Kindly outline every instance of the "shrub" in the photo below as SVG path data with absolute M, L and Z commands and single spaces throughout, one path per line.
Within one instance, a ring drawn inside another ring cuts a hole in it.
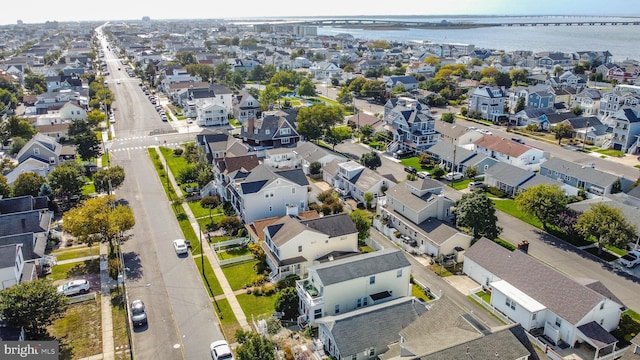
M 506 193 L 505 193 L 499 189 L 494 187 L 489 187 L 487 190 L 489 193 L 495 196 L 502 198 L 506 197 Z
M 276 290 L 275 286 L 272 284 L 268 284 L 268 283 L 262 285 L 261 290 L 264 296 L 269 296 L 275 294 Z
M 322 166 L 320 162 L 315 161 L 311 163 L 309 167 L 309 171 L 311 175 L 315 175 L 320 174 L 321 170 L 322 170 Z
M 177 148 L 173 150 L 173 154 L 174 156 L 178 156 L 178 157 L 182 155 L 184 151 L 182 148 Z

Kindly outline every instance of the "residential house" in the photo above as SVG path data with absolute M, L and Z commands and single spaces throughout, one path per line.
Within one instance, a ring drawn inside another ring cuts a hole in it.
M 41 176 L 45 177 L 54 168 L 62 162 L 74 158 L 71 154 L 63 155 L 63 146 L 57 142 L 55 138 L 38 133 L 36 133 L 33 138 L 28 141 L 16 156 L 19 166 L 6 175 L 7 179 L 11 183 L 17 178 L 19 174 L 25 171 L 37 171 Z
M 619 359 L 622 360 L 640 360 L 640 334 L 638 334 L 631 340 L 631 344 L 629 348 L 625 354 Z
M 509 124 L 512 126 L 521 127 L 525 127 L 529 125 L 536 125 L 540 129 L 545 129 L 545 127 L 549 128 L 548 127 L 547 115 L 551 114 L 555 112 L 553 108 L 551 107 L 547 108 L 540 109 L 534 108 L 527 108 L 509 116 Z
M 293 146 L 300 140 L 300 136 L 297 131 L 294 124 L 287 118 L 288 114 L 282 111 L 268 111 L 262 113 L 262 117 L 257 119 L 248 118 L 246 123 L 241 128 L 240 136 L 244 142 L 252 146 L 262 148 L 273 148 Z
M 535 54 L 538 56 L 538 66 L 548 69 L 553 70 L 558 66 L 565 68 L 572 67 L 575 61 L 573 54 L 558 52 L 550 52 L 546 53 Z
M 404 297 L 388 302 L 363 308 L 350 312 L 322 318 L 317 320 L 318 328 L 318 338 L 322 343 L 326 353 L 336 359 L 347 359 L 356 360 L 377 358 L 388 351 L 389 345 L 398 341 L 398 333 L 428 311 L 426 305 L 412 297 Z M 382 326 L 372 326 L 372 324 L 385 324 Z
M 640 103 L 640 94 L 632 91 L 622 90 L 614 90 L 613 91 L 605 92 L 602 95 L 600 102 L 600 106 L 598 114 L 599 118 L 605 118 L 615 113 L 624 107 L 637 107 Z
M 357 113 L 351 116 L 348 120 L 353 122 L 357 131 L 359 131 L 361 127 L 368 125 L 373 127 L 374 131 L 382 131 L 385 124 L 385 121 L 374 115 L 368 114 L 366 112 L 358 111 Z
M 553 107 L 555 100 L 555 95 L 551 86 L 546 84 L 537 84 L 537 85 L 513 87 L 507 90 L 507 93 L 509 97 L 508 104 L 509 109 L 516 109 L 520 98 L 525 98 L 525 108 L 533 108 L 540 109 Z
M 345 157 L 336 153 L 327 150 L 311 142 L 305 141 L 298 141 L 295 147 L 287 148 L 280 148 L 270 149 L 265 151 L 265 156 L 263 163 L 275 168 L 302 168 L 305 174 L 309 174 L 310 163 L 317 162 L 323 166 L 333 160 L 337 160 L 341 162 L 347 161 Z
M 315 81 L 329 81 L 333 78 L 340 78 L 342 73 L 342 69 L 334 62 L 321 61 L 312 63 L 308 70 L 313 76 Z
M 504 111 L 504 107 L 508 99 L 508 96 L 504 90 L 499 87 L 479 86 L 471 91 L 469 94 L 469 106 L 468 111 L 476 112 L 481 118 L 495 122 L 499 122 L 501 118 L 505 116 Z
M 336 214 L 310 219 L 303 219 L 297 216 L 297 206 L 293 205 L 288 208 L 290 213 L 272 222 L 263 228 L 264 240 L 261 245 L 266 255 L 266 261 L 271 270 L 270 278 L 274 283 L 291 275 L 297 275 L 301 278 L 305 278 L 309 267 L 331 257 L 337 259 L 346 256 L 351 256 L 359 253 L 358 244 L 358 231 L 347 213 Z
M 585 88 L 587 84 L 587 79 L 585 75 L 579 75 L 575 74 L 568 70 L 558 76 L 551 77 L 545 82 L 556 88 L 570 87 L 576 89 L 579 91 Z
M 610 146 L 615 150 L 619 150 L 631 154 L 638 154 L 639 141 L 638 138 L 640 134 L 640 108 L 636 107 L 624 107 L 608 117 L 604 122 L 612 128 L 612 137 Z
M 580 107 L 583 111 L 582 115 L 587 116 L 594 116 L 598 115 L 600 107 L 600 101 L 602 97 L 600 90 L 593 88 L 586 88 L 575 95 L 572 102 L 574 106 Z
M 295 282 L 299 300 L 299 311 L 300 315 L 298 322 L 314 325 L 321 318 L 341 314 L 397 299 L 411 296 L 411 288 L 410 279 L 411 265 L 400 249 L 386 248 L 381 250 L 352 256 L 336 260 L 327 259 L 326 261 L 308 268 L 308 277 Z
M 579 117 L 571 118 L 563 121 L 562 123 L 569 124 L 573 129 L 576 138 L 596 146 L 602 146 L 606 142 L 610 142 L 612 135 L 610 127 L 601 123 L 601 122 L 597 117 L 593 116 L 585 117 L 581 116 Z
M 573 192 L 577 192 L 581 188 L 593 196 L 601 196 L 608 194 L 615 193 L 617 184 L 623 189 L 629 188 L 631 181 L 603 171 L 598 170 L 590 166 L 586 166 L 556 157 L 552 157 L 541 165 L 539 174 L 555 180 L 560 184 L 565 184 L 573 188 Z
M 554 345 L 565 344 L 573 348 L 584 342 L 596 349 L 596 358 L 599 351 L 604 354 L 614 352 L 618 341 L 610 332 L 618 327 L 623 305 L 599 282 L 586 286 L 526 254 L 526 249 L 513 251 L 508 250 L 486 238 L 482 238 L 465 252 L 463 270 L 465 274 L 488 290 L 491 294 L 490 305 L 512 321 L 518 323 L 533 336 L 543 336 Z
M 241 125 L 246 124 L 249 118 L 257 119 L 260 111 L 260 104 L 257 99 L 256 99 L 246 91 L 239 91 L 239 94 L 235 95 L 234 99 L 233 114 L 235 119 L 239 121 Z
M 466 249 L 470 246 L 472 237 L 462 233 L 446 222 L 453 220 L 453 208 L 456 202 L 444 196 L 442 185 L 439 181 L 429 178 L 411 181 L 407 180 L 388 190 L 386 196 L 378 200 L 377 212 L 381 217 L 374 219 L 373 226 L 411 253 L 428 254 L 435 256 L 454 253 L 456 248 Z
M 221 126 L 229 124 L 227 108 L 210 99 L 200 99 L 195 101 L 196 120 L 196 124 L 200 126 Z
M 450 123 L 443 121 L 437 121 L 435 124 L 435 130 L 439 135 L 439 139 L 438 143 L 447 142 L 459 146 L 464 147 L 465 145 L 469 145 L 482 138 L 483 134 L 458 123 Z
M 542 183 L 557 185 L 559 184 L 550 179 L 537 175 L 533 172 L 507 163 L 499 162 L 486 169 L 485 174 L 484 183 L 488 186 L 496 188 L 509 196 L 515 196 L 520 192 L 532 186 Z
M 325 165 L 323 171 L 323 180 L 331 186 L 341 195 L 345 197 L 353 197 L 356 201 L 364 203 L 364 194 L 369 193 L 376 198 L 383 195 L 385 191 L 396 184 L 374 171 L 354 161 L 350 160 L 345 162 L 334 159 Z
M 499 160 L 483 155 L 479 154 L 466 147 L 458 146 L 444 141 L 440 141 L 435 145 L 428 149 L 426 153 L 432 156 L 439 166 L 450 171 L 464 172 L 468 167 L 475 167 L 478 175 L 484 174 L 486 170 Z M 484 135 L 478 132 L 477 133 L 484 137 Z
M 208 89 L 210 83 L 206 82 L 181 82 L 177 83 L 172 83 L 162 88 L 170 101 L 175 104 L 181 104 L 182 100 L 186 100 L 188 96 L 188 89 Z
M 6 289 L 19 283 L 23 279 L 24 263 L 24 256 L 22 251 L 23 245 L 19 242 L 18 244 L 0 245 L 0 290 Z M 35 278 L 38 276 L 32 273 L 33 274 L 26 274 L 25 280 Z M 34 267 L 31 271 L 35 271 Z
M 508 163 L 532 171 L 537 171 L 542 163 L 548 159 L 549 153 L 537 148 L 515 142 L 513 140 L 491 135 L 486 135 L 474 143 L 474 150 L 476 153 L 490 157 L 502 162 Z
M 178 96 L 179 105 L 183 108 L 183 112 L 186 117 L 193 118 L 197 117 L 197 109 L 199 104 L 198 100 L 208 100 L 217 105 L 224 107 L 227 113 L 233 113 L 233 92 L 228 89 L 223 85 L 217 84 L 209 84 L 208 88 L 186 88 L 181 91 Z
M 239 216 L 247 223 L 260 219 L 286 215 L 287 207 L 297 205 L 300 212 L 308 209 L 308 181 L 301 168 L 297 169 L 277 171 L 262 164 L 257 166 L 247 173 L 237 175 L 226 187 L 231 202 Z
M 418 88 L 418 80 L 414 76 L 410 75 L 404 76 L 392 76 L 384 77 L 383 81 L 385 84 L 385 90 L 389 93 L 398 86 L 402 86 L 405 91 L 409 91 L 414 90 Z
M 407 74 L 415 74 L 419 76 L 431 76 L 435 75 L 436 66 L 428 64 L 423 62 L 419 62 L 415 61 L 417 62 L 411 62 L 407 67 Z
M 398 102 L 393 109 L 387 112 L 385 109 L 385 120 L 393 135 L 393 142 L 387 146 L 387 151 L 392 153 L 398 151 L 407 151 L 417 153 L 421 152 L 433 145 L 438 141 L 438 135 L 435 129 L 435 119 L 429 113 L 428 108 L 418 103 L 404 103 Z

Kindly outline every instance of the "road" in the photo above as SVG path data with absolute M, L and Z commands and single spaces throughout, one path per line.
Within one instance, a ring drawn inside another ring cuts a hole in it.
M 193 140 L 195 134 L 173 128 L 169 122 L 162 122 L 154 107 L 139 88 L 137 79 L 129 77 L 114 53 L 105 49 L 105 59 L 111 74 L 108 81 L 115 98 L 113 106 L 116 119 L 113 140 L 106 143 L 112 158 L 112 164 L 124 166 L 126 179 L 122 187 L 117 190 L 117 197 L 128 204 L 133 210 L 136 220 L 131 239 L 122 245 L 125 261 L 127 300 L 142 299 L 145 303 L 148 314 L 148 326 L 135 329 L 132 333 L 134 358 L 163 360 L 184 359 L 210 359 L 208 345 L 215 340 L 224 339 L 219 326 L 213 307 L 191 255 L 178 257 L 172 247 L 172 240 L 182 237 L 182 232 L 167 200 L 161 183 L 150 160 L 147 147 Z
M 640 286 L 639 280 L 629 277 L 624 273 L 619 273 L 608 264 L 597 260 L 592 257 L 522 221 L 498 211 L 498 224 L 504 229 L 500 237 L 515 245 L 526 238 L 530 243 L 529 254 L 558 270 L 572 277 L 583 279 L 592 279 L 599 280 L 605 285 L 629 308 L 636 310 L 640 310 Z M 377 171 L 381 175 L 393 175 L 396 179 L 403 180 L 405 175 L 402 165 L 394 159 L 385 155 L 381 155 L 382 165 Z M 345 142 L 336 146 L 336 150 L 353 155 L 358 157 L 371 150 L 362 145 L 351 142 Z M 462 192 L 445 185 L 443 187 L 445 196 L 457 201 L 462 197 Z M 609 165 L 621 173 L 625 169 L 617 169 L 625 165 L 613 163 Z M 602 159 L 596 159 L 605 162 L 612 162 Z M 432 287 L 429 283 L 425 285 Z M 490 129 L 495 133 L 495 129 Z

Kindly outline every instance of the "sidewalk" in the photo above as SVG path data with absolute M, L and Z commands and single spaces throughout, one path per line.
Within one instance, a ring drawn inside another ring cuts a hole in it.
M 110 277 L 108 273 L 108 245 L 100 243 L 100 268 L 101 290 L 102 327 L 102 342 L 103 346 L 102 355 L 102 359 L 108 360 L 115 359 L 112 316 L 111 299 L 110 291 L 113 280 Z
M 206 246 L 202 245 L 203 253 L 207 258 L 223 290 L 224 296 L 227 300 L 238 322 L 243 329 L 250 332 L 252 330 L 242 309 L 221 268 L 217 260 L 217 256 L 207 242 Z M 182 203 L 182 207 L 190 222 L 196 234 L 202 234 L 198 223 L 187 203 Z M 181 191 L 173 175 L 170 171 L 167 171 L 169 179 L 173 187 L 177 194 L 181 194 Z M 199 237 L 204 241 L 206 241 L 206 236 Z M 158 150 L 158 154 L 163 157 L 162 152 Z M 218 297 L 216 294 L 216 300 Z

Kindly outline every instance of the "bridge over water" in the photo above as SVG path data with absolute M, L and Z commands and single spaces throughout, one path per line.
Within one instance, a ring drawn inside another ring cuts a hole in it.
M 620 21 L 620 19 L 610 20 L 577 20 L 563 21 L 559 18 L 556 22 L 543 19 L 529 21 L 515 22 L 508 21 L 502 22 L 498 20 L 494 22 L 481 23 L 473 22 L 454 22 L 445 20 L 437 22 L 378 19 L 328 18 L 326 19 L 312 19 L 285 21 L 277 21 L 279 25 L 291 24 L 315 26 L 350 27 L 367 28 L 365 27 L 378 28 L 469 28 L 492 27 L 524 27 L 547 26 L 607 26 L 630 25 L 640 25 L 640 19 L 630 19 L 626 21 Z

